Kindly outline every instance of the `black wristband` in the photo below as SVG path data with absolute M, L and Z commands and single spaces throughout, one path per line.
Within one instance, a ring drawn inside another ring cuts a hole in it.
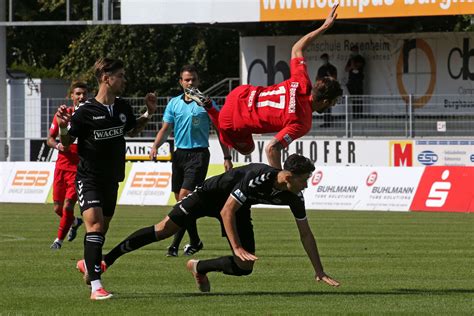
M 230 156 L 224 156 L 224 160 L 230 160 L 231 161 L 232 160 L 232 156 L 228 155 Z

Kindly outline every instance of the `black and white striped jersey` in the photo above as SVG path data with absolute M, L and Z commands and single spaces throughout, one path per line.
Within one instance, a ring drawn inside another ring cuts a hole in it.
M 80 160 L 77 171 L 80 176 L 86 178 L 90 177 L 117 182 L 124 180 L 126 145 L 124 134 L 136 126 L 136 119 L 131 107 L 125 99 L 116 98 L 113 105 L 104 105 L 100 103 L 94 98 L 88 100 L 77 109 L 72 116 L 69 128 L 69 134 L 78 139 L 78 151 Z
M 296 194 L 289 191 L 279 191 L 274 188 L 277 175 L 280 170 L 264 164 L 256 163 L 251 164 L 233 169 L 223 174 L 207 179 L 197 190 L 200 196 L 222 208 L 229 196 L 233 197 L 243 207 L 248 208 L 256 204 L 284 205 L 288 205 L 296 219 L 304 219 L 306 216 L 306 212 L 302 193 Z

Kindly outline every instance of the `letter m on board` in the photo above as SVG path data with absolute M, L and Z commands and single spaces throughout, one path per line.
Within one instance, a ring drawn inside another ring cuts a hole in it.
M 412 141 L 390 141 L 390 166 L 402 166 L 409 167 L 413 166 L 413 145 Z

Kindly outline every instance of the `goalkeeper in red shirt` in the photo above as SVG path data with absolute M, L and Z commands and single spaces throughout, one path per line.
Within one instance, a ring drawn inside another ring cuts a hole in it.
M 268 161 L 271 166 L 281 169 L 281 150 L 289 145 L 292 141 L 305 135 L 310 131 L 312 124 L 312 112 L 322 113 L 328 108 L 334 106 L 338 97 L 342 95 L 342 90 L 338 81 L 331 77 L 320 78 L 313 86 L 309 78 L 303 51 L 319 36 L 332 26 L 337 16 L 336 12 L 338 5 L 336 4 L 321 27 L 305 35 L 293 45 L 291 54 L 290 69 L 290 78 L 278 84 L 266 87 L 247 85 L 242 85 L 234 89 L 227 97 L 224 105 L 220 111 L 210 106 L 210 99 L 195 88 L 187 89 L 186 93 L 199 104 L 205 107 L 214 124 L 218 128 L 220 140 L 228 146 L 233 148 L 243 155 L 249 154 L 256 148 L 251 134 L 277 133 L 265 149 Z

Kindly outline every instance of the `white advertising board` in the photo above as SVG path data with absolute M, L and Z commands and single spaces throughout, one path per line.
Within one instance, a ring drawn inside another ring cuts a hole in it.
M 305 201 L 307 209 L 330 210 L 376 210 L 399 211 L 408 211 L 416 191 L 416 189 L 424 169 L 423 167 L 403 168 L 377 167 L 353 167 L 349 168 L 339 167 L 317 167 L 304 193 Z
M 119 199 L 118 204 L 123 205 L 167 205 L 171 192 L 171 176 L 172 174 L 171 163 L 141 162 L 143 163 L 133 163 L 130 171 L 127 177 L 123 190 Z
M 52 186 L 54 175 L 54 163 L 44 162 L 26 163 L 28 162 L 19 162 L 5 163 L 2 163 L 2 170 L 0 173 L 0 202 L 42 203 L 44 203 Z
M 301 154 L 312 160 L 317 166 L 321 165 L 336 166 L 389 166 L 390 144 L 389 140 L 372 140 L 340 139 L 318 139 L 311 137 L 303 137 L 291 143 L 289 147 L 282 152 L 282 156 L 283 162 L 290 154 L 297 153 Z M 232 153 L 234 163 L 268 163 L 265 152 L 265 147 L 271 139 L 271 137 L 254 136 L 255 146 L 254 152 L 250 155 L 244 156 L 233 150 Z M 220 164 L 223 158 L 221 149 L 217 139 L 210 139 L 211 163 Z
M 328 53 L 330 62 L 338 69 L 338 80 L 345 86 L 347 75 L 344 69 L 350 53 L 350 47 L 354 44 L 358 45 L 361 54 L 366 60 L 364 93 L 370 95 L 387 95 L 398 97 L 398 101 L 380 98 L 377 102 L 386 102 L 386 107 L 377 107 L 377 111 L 398 112 L 404 113 L 407 99 L 404 95 L 413 94 L 418 97 L 414 100 L 417 110 L 426 113 L 444 111 L 452 113 L 470 111 L 474 110 L 474 33 L 450 33 L 398 34 L 377 35 L 373 34 L 324 35 L 317 39 L 305 52 L 310 77 L 313 81 L 318 69 L 322 64 L 320 57 L 323 53 Z M 298 40 L 299 36 L 285 36 L 281 37 L 240 37 L 241 55 L 241 75 L 242 83 L 256 85 L 272 85 L 289 77 L 289 62 L 292 45 Z M 344 111 L 344 107 L 338 105 L 333 109 L 334 113 Z M 435 98 L 428 95 L 443 95 Z

